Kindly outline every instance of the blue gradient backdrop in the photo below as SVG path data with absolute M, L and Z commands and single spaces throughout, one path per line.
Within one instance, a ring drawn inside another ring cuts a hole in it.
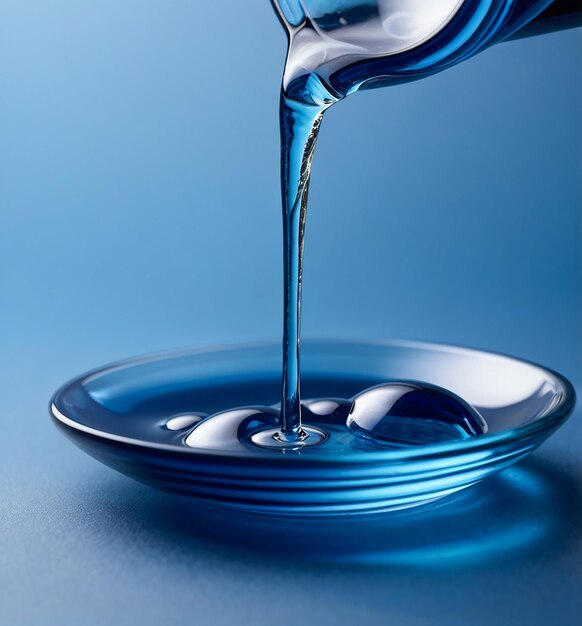
M 280 336 L 282 302 L 277 103 L 286 40 L 267 0 L 219 2 L 144 0 L 0 0 L 0 224 L 2 452 L 0 456 L 0 624 L 58 624 L 149 623 L 272 624 L 275 594 L 294 582 L 305 604 L 278 623 L 349 623 L 435 624 L 434 613 L 441 610 L 446 624 L 546 623 L 551 613 L 570 625 L 581 608 L 574 580 L 580 573 L 582 530 L 571 509 L 559 521 L 560 531 L 527 554 L 463 566 L 448 559 L 446 572 L 342 569 L 295 566 L 236 554 L 176 534 L 172 522 L 153 524 L 152 511 L 171 506 L 172 497 L 155 494 L 84 457 L 54 430 L 45 414 L 48 397 L 67 378 L 102 363 L 150 351 Z M 582 384 L 581 172 L 582 34 L 574 31 L 500 45 L 454 69 L 417 83 L 357 95 L 334 107 L 325 121 L 315 159 L 307 237 L 304 296 L 304 334 L 349 337 L 399 337 L 457 343 L 511 353 L 544 363 Z M 543 514 L 554 526 L 552 489 L 569 502 L 580 496 L 580 422 L 576 417 L 536 455 L 531 471 L 554 477 Z M 555 582 L 525 597 L 520 591 L 550 572 Z M 488 600 L 475 618 L 470 599 L 486 584 Z

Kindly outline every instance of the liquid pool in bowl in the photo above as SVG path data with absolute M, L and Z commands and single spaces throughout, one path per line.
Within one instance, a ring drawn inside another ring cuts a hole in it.
M 51 400 L 51 413 L 56 424 L 81 448 L 100 461 L 129 476 L 154 487 L 191 496 L 201 502 L 226 509 L 281 516 L 334 516 L 381 512 L 424 504 L 472 485 L 527 456 L 561 425 L 573 409 L 575 398 L 572 386 L 562 376 L 535 364 L 489 352 L 432 344 L 405 342 L 357 342 L 313 340 L 302 343 L 302 387 L 309 423 L 326 434 L 325 440 L 313 446 L 264 448 L 249 441 L 255 414 L 275 413 L 280 399 L 280 345 L 276 343 L 206 349 L 147 357 L 111 365 L 77 378 L 60 389 Z M 350 412 L 362 391 L 388 381 L 447 389 L 475 409 L 488 428 L 471 436 L 430 438 L 415 445 L 395 439 L 373 446 L 350 425 Z M 251 407 L 225 424 L 212 416 L 233 414 L 232 407 Z M 209 435 L 195 436 L 210 424 L 216 426 Z

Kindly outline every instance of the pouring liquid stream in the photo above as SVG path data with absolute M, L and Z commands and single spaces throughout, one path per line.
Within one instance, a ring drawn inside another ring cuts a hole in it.
M 300 364 L 301 298 L 304 242 L 309 186 L 313 156 L 323 116 L 333 101 L 318 105 L 299 102 L 288 97 L 282 91 L 280 103 L 281 143 L 281 176 L 283 219 L 284 271 L 284 311 L 282 395 L 278 427 L 257 430 L 249 439 L 260 447 L 288 450 L 297 450 L 305 447 L 318 446 L 327 440 L 329 428 L 304 423 L 302 416 Z M 365 390 L 350 401 L 332 401 L 325 417 L 333 416 L 348 429 L 360 449 L 376 450 L 380 447 L 400 445 L 419 445 L 475 436 L 487 432 L 487 424 L 474 409 L 446 390 L 419 383 L 413 385 L 397 381 Z M 324 407 L 327 400 L 318 400 L 315 404 Z M 314 403 L 309 401 L 308 407 L 313 407 Z
M 184 439 L 187 446 L 204 449 L 231 450 L 253 449 L 259 454 L 263 451 L 316 453 L 326 450 L 374 451 L 388 447 L 417 446 L 470 438 L 487 432 L 487 425 L 479 413 L 465 401 L 448 390 L 418 381 L 391 381 L 365 389 L 352 398 L 312 398 L 302 402 L 300 383 L 300 352 L 301 294 L 305 227 L 311 166 L 320 126 L 325 112 L 335 101 L 329 96 L 319 104 L 313 101 L 326 92 L 318 80 L 313 81 L 316 90 L 306 92 L 306 103 L 290 98 L 283 90 L 280 103 L 281 139 L 281 170 L 284 247 L 284 323 L 281 403 L 277 406 L 230 409 L 198 421 Z
M 300 372 L 300 343 L 302 278 L 305 225 L 312 160 L 324 109 L 295 102 L 281 94 L 280 115 L 282 151 L 281 160 L 284 262 L 284 312 L 282 386 L 280 429 L 274 436 L 283 441 L 295 442 L 319 439 L 320 433 L 303 426 L 301 416 Z

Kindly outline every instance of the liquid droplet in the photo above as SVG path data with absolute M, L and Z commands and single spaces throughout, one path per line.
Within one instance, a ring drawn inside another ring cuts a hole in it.
M 483 434 L 487 431 L 487 424 L 479 413 L 465 401 L 451 392 L 436 386 L 425 383 L 407 382 L 396 382 L 383 384 L 369 389 L 355 396 L 346 424 L 358 443 L 367 449 L 406 446 L 420 446 L 467 439 Z
M 206 417 L 206 414 L 198 413 L 185 413 L 181 414 L 175 415 L 170 418 L 164 423 L 164 427 L 168 430 L 175 431 L 183 430 L 191 427 L 201 421 Z
M 245 443 L 250 437 L 250 433 L 255 432 L 259 429 L 264 429 L 277 426 L 279 422 L 278 410 L 267 407 L 244 407 L 225 411 L 211 416 L 195 425 L 184 441 L 185 445 L 189 447 L 211 450 L 227 451 L 246 450 Z
M 302 403 L 302 414 L 303 418 L 306 423 L 327 423 L 334 424 L 345 423 L 350 411 L 352 401 L 338 398 L 332 398 L 330 399 L 321 399 L 307 400 Z

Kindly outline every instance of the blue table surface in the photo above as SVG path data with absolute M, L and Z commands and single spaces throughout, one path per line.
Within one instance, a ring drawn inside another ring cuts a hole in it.
M 76 374 L 115 359 L 166 349 L 277 337 L 280 331 L 281 294 L 277 95 L 285 42 L 268 2 L 205 3 L 148 1 L 4 0 L 0 4 L 0 374 L 2 451 L 0 455 L 0 623 L 8 626 L 56 624 L 395 624 L 399 625 L 578 624 L 582 608 L 582 476 L 580 411 L 527 461 L 441 505 L 452 523 L 428 525 L 421 509 L 387 534 L 383 556 L 368 563 L 293 562 L 280 556 L 230 548 L 200 533 L 189 501 L 151 490 L 102 466 L 72 446 L 48 421 L 47 402 L 55 388 Z M 307 234 L 304 334 L 313 336 L 410 338 L 462 344 L 514 354 L 562 371 L 582 392 L 581 162 L 582 34 L 572 31 L 497 46 L 466 63 L 422 82 L 356 95 L 329 111 L 316 154 Z

